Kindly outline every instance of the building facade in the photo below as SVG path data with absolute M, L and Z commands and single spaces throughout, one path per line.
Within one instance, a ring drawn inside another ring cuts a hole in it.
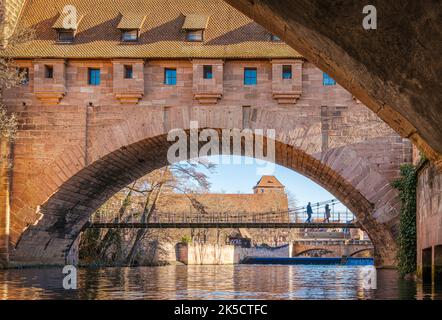
M 400 163 L 408 161 L 411 148 L 408 141 L 399 137 L 372 112 L 332 79 L 275 36 L 221 0 L 152 0 L 54 1 L 35 0 L 25 1 L 18 20 L 18 26 L 36 30 L 35 40 L 7 49 L 1 54 L 14 57 L 18 68 L 27 75 L 21 86 L 6 92 L 5 101 L 10 111 L 18 114 L 19 132 L 13 148 L 13 171 L 0 194 L 9 194 L 0 198 L 0 223 L 9 222 L 0 238 L 0 247 L 13 251 L 20 238 L 25 256 L 34 252 L 24 244 L 23 233 L 39 224 L 32 236 L 41 239 L 41 258 L 45 249 L 51 257 L 61 257 L 57 250 L 68 250 L 68 242 L 77 235 L 82 227 L 64 228 L 71 234 L 50 242 L 58 247 L 53 251 L 43 244 L 46 233 L 43 213 L 39 210 L 69 179 L 78 189 L 78 195 L 73 190 L 74 186 L 67 186 L 68 197 L 63 196 L 47 207 L 61 212 L 90 213 L 120 188 L 129 183 L 127 170 L 106 182 L 99 197 L 94 191 L 87 195 L 85 189 L 101 179 L 87 178 L 87 183 L 70 180 L 77 172 L 95 172 L 87 166 L 98 163 L 115 150 L 122 150 L 133 141 L 144 141 L 150 137 L 161 137 L 172 128 L 181 128 L 196 118 L 201 128 L 274 128 L 284 148 L 276 155 L 280 164 L 296 167 L 352 205 L 352 211 L 364 216 L 376 211 L 372 218 L 363 220 L 378 240 L 379 247 L 396 232 L 399 213 L 397 195 L 390 182 L 397 177 Z M 139 170 L 145 173 L 160 165 L 163 152 L 151 157 L 156 164 Z M 387 242 L 388 264 L 392 264 L 395 247 L 393 240 Z M 301 151 L 299 157 L 289 154 L 287 145 Z M 86 215 L 80 219 L 65 219 L 65 221 L 87 221 Z M 76 210 L 64 210 L 63 205 L 72 205 Z M 114 169 L 129 161 L 118 161 Z M 65 155 L 70 160 L 57 160 Z M 29 245 L 34 247 L 35 241 L 30 239 Z

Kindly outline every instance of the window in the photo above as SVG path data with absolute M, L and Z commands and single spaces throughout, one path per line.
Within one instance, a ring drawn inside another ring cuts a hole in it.
M 100 85 L 100 69 L 90 68 L 88 70 L 88 84 L 91 85 Z
M 210 65 L 204 65 L 203 68 L 203 78 L 206 79 L 212 79 L 213 77 L 212 66 Z
M 59 30 L 58 33 L 58 42 L 69 43 L 74 41 L 74 31 L 72 30 Z
M 245 68 L 244 71 L 244 84 L 247 85 L 256 85 L 257 83 L 257 68 Z
M 336 81 L 327 74 L 324 71 L 323 76 L 323 85 L 325 86 L 336 85 Z
M 169 85 L 176 85 L 177 81 L 177 76 L 176 69 L 166 68 L 165 71 L 165 75 L 164 84 Z
M 53 77 L 53 66 L 49 65 L 45 65 L 44 69 L 45 71 L 45 78 L 48 79 L 52 79 Z
M 137 41 L 138 39 L 138 29 L 133 29 L 135 30 L 123 30 L 122 33 L 122 41 L 126 42 Z
M 29 84 L 29 68 L 18 68 L 18 72 L 20 77 L 20 83 L 21 85 L 25 85 Z
M 203 41 L 203 30 L 188 30 L 186 34 L 186 40 L 189 41 L 195 42 L 199 42 Z
M 127 79 L 132 79 L 133 77 L 133 69 L 132 65 L 124 65 L 124 78 Z
M 283 65 L 282 70 L 282 78 L 285 79 L 292 79 L 292 66 L 290 65 Z
M 271 41 L 274 42 L 279 42 L 282 40 L 277 36 L 272 34 L 271 37 Z

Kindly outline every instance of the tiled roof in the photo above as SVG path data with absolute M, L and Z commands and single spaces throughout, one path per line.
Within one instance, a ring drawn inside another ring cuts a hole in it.
M 146 14 L 132 13 L 124 13 L 117 27 L 119 29 L 124 29 L 128 30 L 133 29 L 141 29 L 146 18 Z
M 264 193 L 260 194 L 193 194 L 189 195 L 179 194 L 169 194 L 163 197 L 160 197 L 156 205 L 156 209 L 160 212 L 171 212 L 178 213 L 195 212 L 197 211 L 193 206 L 189 198 L 193 198 L 204 206 L 204 211 L 208 213 L 231 213 L 235 214 L 244 213 L 252 213 L 286 211 L 288 208 L 287 196 L 283 193 L 279 194 L 269 194 Z
M 81 21 L 84 16 L 78 13 L 77 14 L 77 18 L 76 25 L 71 27 L 67 27 L 64 25 L 64 21 L 67 16 L 67 14 L 60 13 L 59 16 L 55 22 L 52 27 L 54 29 L 70 29 L 77 30 L 79 25 Z
M 184 25 L 183 23 L 182 29 L 191 30 L 197 30 L 206 29 L 208 24 L 209 18 L 209 16 L 203 15 L 192 14 L 188 14 L 185 18 Z
M 285 44 L 270 41 L 270 33 L 222 0 L 50 0 L 27 0 L 19 22 L 20 25 L 34 28 L 36 32 L 36 39 L 6 52 L 10 55 L 19 58 L 48 57 L 71 58 L 291 58 L 302 57 L 294 50 Z M 66 4 L 74 5 L 84 16 L 79 25 L 74 42 L 70 44 L 56 43 L 56 31 L 52 28 Z M 121 43 L 121 32 L 118 28 L 124 14 L 131 12 L 147 16 L 141 28 L 139 41 L 134 43 Z M 188 15 L 196 15 L 209 17 L 204 36 L 204 42 L 186 42 L 182 28 Z
M 262 176 L 255 187 L 255 188 L 260 187 L 280 187 L 278 188 L 284 187 L 280 182 L 275 176 Z

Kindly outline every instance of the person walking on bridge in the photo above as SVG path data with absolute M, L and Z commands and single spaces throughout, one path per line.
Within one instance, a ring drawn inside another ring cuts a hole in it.
M 329 204 L 326 204 L 325 209 L 325 213 L 324 224 L 325 222 L 330 223 L 330 219 L 331 213 L 330 209 Z
M 307 223 L 311 223 L 313 221 L 311 221 L 313 212 L 310 201 L 307 206 L 307 215 L 308 217 L 306 221 Z

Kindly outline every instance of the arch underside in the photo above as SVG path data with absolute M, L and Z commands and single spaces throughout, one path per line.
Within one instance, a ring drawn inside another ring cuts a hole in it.
M 166 135 L 158 135 L 117 149 L 80 170 L 54 191 L 41 206 L 39 212 L 39 220 L 25 231 L 18 242 L 13 255 L 13 261 L 24 264 L 64 264 L 70 260 L 69 254 L 72 246 L 93 212 L 112 196 L 130 183 L 142 177 L 152 171 L 168 165 L 167 154 L 172 142 L 167 141 Z M 393 265 L 395 258 L 395 242 L 387 226 L 377 221 L 374 216 L 375 204 L 371 203 L 363 194 L 341 175 L 327 165 L 325 161 L 321 161 L 303 151 L 276 140 L 276 163 L 296 171 L 311 179 L 329 191 L 353 212 L 364 229 L 369 235 L 375 247 L 375 257 L 378 265 Z M 338 150 L 330 150 L 330 153 L 336 153 Z M 243 140 L 242 151 L 244 155 L 244 142 Z M 343 150 L 344 155 L 348 155 L 347 151 Z M 327 159 L 327 154 L 322 158 Z
M 402 137 L 409 138 L 431 160 L 442 165 L 442 115 L 439 110 L 442 99 L 442 87 L 438 75 L 442 69 L 441 57 L 442 53 L 440 23 L 440 17 L 442 13 L 442 3 L 437 1 L 421 1 L 407 0 L 398 5 L 393 1 L 375 1 L 377 24 L 377 30 L 367 30 L 362 27 L 362 22 L 365 16 L 361 11 L 368 3 L 359 0 L 334 2 L 319 0 L 306 1 L 302 0 L 285 1 L 281 0 L 224 0 L 263 26 L 299 52 L 311 62 L 333 77 L 340 84 L 372 110 Z
M 319 251 L 320 252 L 325 252 L 323 253 L 328 254 L 333 253 L 333 251 L 328 249 L 322 248 L 310 248 L 305 250 L 304 250 L 296 254 L 296 257 L 303 255 L 307 253 Z
M 372 251 L 375 249 L 371 248 L 364 248 L 362 249 L 361 249 L 351 253 L 349 256 L 350 257 L 352 257 L 360 253 L 368 251 Z

